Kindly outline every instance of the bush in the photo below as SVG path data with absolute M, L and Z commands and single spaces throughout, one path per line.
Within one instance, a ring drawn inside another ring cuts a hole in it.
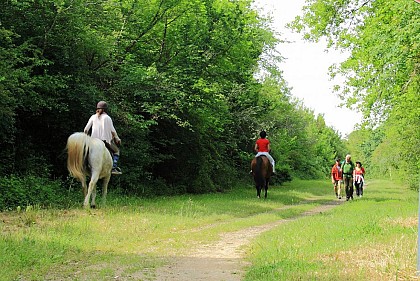
M 276 171 L 275 181 L 277 184 L 281 184 L 285 182 L 289 182 L 292 181 L 292 177 L 289 170 L 285 168 L 281 168 L 283 169 L 278 169 L 278 171 Z
M 31 175 L 23 176 L 12 175 L 4 177 L 0 177 L 0 211 L 16 209 L 18 206 L 23 207 L 34 205 L 38 205 L 42 207 L 47 207 L 53 205 L 59 206 L 65 202 L 68 207 L 69 196 L 62 187 L 61 182 L 52 180 L 45 178 L 36 177 Z

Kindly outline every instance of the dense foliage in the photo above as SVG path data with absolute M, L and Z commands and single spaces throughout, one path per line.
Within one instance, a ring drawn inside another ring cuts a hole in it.
M 322 116 L 316 116 L 290 96 L 290 90 L 275 66 L 281 56 L 272 51 L 278 41 L 270 27 L 268 20 L 262 17 L 252 8 L 250 0 L 98 0 L 94 1 L 74 0 L 5 0 L 0 3 L 0 155 L 2 162 L 0 176 L 16 175 L 66 179 L 68 173 L 65 166 L 66 155 L 64 150 L 67 137 L 75 131 L 82 131 L 97 102 L 104 99 L 110 106 L 110 115 L 122 140 L 120 163 L 124 174 L 111 180 L 111 185 L 131 194 L 152 194 L 201 193 L 231 188 L 231 183 L 241 177 L 248 177 L 249 164 L 253 154 L 253 145 L 261 129 L 267 130 L 280 173 L 277 181 L 287 180 L 292 176 L 315 178 L 327 175 L 334 156 L 344 154 L 343 144 L 337 132 L 326 126 Z
M 295 19 L 293 28 L 304 33 L 307 40 L 317 40 L 324 36 L 330 41 L 330 46 L 344 49 L 351 52 L 350 58 L 332 68 L 332 75 L 342 74 L 347 82 L 336 90 L 348 107 L 357 107 L 364 113 L 365 123 L 349 136 L 349 146 L 355 156 L 363 161 L 369 168 L 371 175 L 399 179 L 409 182 L 412 187 L 418 187 L 420 176 L 418 172 L 420 168 L 420 105 L 419 101 L 420 83 L 420 47 L 420 5 L 416 1 L 398 0 L 393 1 L 379 0 L 318 0 L 307 2 L 304 15 Z

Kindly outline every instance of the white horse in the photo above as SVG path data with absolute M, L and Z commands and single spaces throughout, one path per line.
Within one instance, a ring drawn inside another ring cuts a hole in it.
M 67 141 L 67 154 L 68 152 L 67 167 L 71 176 L 77 179 L 81 182 L 83 189 L 84 201 L 83 205 L 86 209 L 89 205 L 90 196 L 92 195 L 91 208 L 95 208 L 96 186 L 98 180 L 103 178 L 103 197 L 102 201 L 106 203 L 107 188 L 111 175 L 111 171 L 113 163 L 111 155 L 107 148 L 105 146 L 104 142 L 96 138 L 93 138 L 82 132 L 77 132 L 70 136 Z M 86 176 L 90 176 L 90 181 L 88 190 L 86 184 Z

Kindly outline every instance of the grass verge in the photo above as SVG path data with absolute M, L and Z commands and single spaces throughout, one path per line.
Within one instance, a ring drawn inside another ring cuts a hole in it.
M 196 245 L 218 240 L 220 234 L 296 216 L 333 198 L 332 186 L 328 181 L 294 181 L 279 187 L 271 187 L 267 200 L 257 200 L 255 190 L 252 186 L 234 188 L 231 192 L 204 195 L 164 197 L 149 199 L 113 197 L 111 190 L 107 205 L 95 210 L 71 209 L 62 210 L 33 207 L 22 210 L 0 213 L 0 280 L 154 280 L 155 269 L 165 264 L 165 259 L 186 252 Z M 416 229 L 412 222 L 416 217 L 417 196 L 415 192 L 387 183 L 371 182 L 366 191 L 366 198 L 345 204 L 320 216 L 304 217 L 294 222 L 289 222 L 267 233 L 248 249 L 249 259 L 255 266 L 250 267 L 246 280 L 327 280 L 345 276 L 344 280 L 371 275 L 363 266 L 365 253 L 375 250 L 376 255 L 393 255 L 394 260 L 389 259 L 387 263 L 370 263 L 378 272 L 376 276 L 390 272 L 395 273 L 395 267 L 388 264 L 397 260 L 400 276 L 408 276 L 412 269 Z M 350 258 L 352 266 L 342 267 Z M 404 243 L 404 250 L 395 250 Z
M 307 217 L 282 225 L 271 231 L 264 233 L 248 250 L 248 257 L 253 265 L 248 269 L 245 281 L 258 280 L 396 280 L 419 280 L 416 274 L 418 207 L 418 192 L 409 189 L 386 181 L 370 181 L 363 198 L 356 198 L 326 213 L 320 215 Z

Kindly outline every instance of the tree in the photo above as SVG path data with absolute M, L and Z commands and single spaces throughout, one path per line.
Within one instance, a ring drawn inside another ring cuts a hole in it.
M 389 1 L 379 0 L 375 1 L 345 0 L 339 1 L 319 0 L 310 2 L 305 6 L 303 17 L 297 17 L 291 26 L 298 31 L 302 32 L 308 40 L 317 40 L 322 37 L 329 39 L 330 47 L 342 48 L 351 51 L 351 56 L 341 64 L 332 67 L 331 76 L 341 74 L 347 79 L 342 87 L 337 86 L 338 95 L 343 99 L 348 107 L 356 107 L 363 112 L 366 120 L 366 125 L 373 129 L 384 123 L 391 123 L 383 127 L 387 141 L 399 145 L 392 148 L 404 155 L 413 153 L 418 154 L 420 148 L 416 142 L 406 143 L 397 142 L 398 134 L 392 133 L 396 128 L 396 123 L 409 125 L 411 135 L 418 136 L 420 131 L 418 124 L 420 119 L 419 112 L 420 105 L 412 103 L 414 93 L 418 94 L 420 57 L 419 51 L 420 25 L 418 19 L 420 15 L 420 10 L 416 1 Z M 399 164 L 406 163 L 407 159 L 398 159 Z M 414 165 L 419 166 L 418 157 Z M 397 122 L 396 116 L 402 117 Z M 407 164 L 397 166 L 401 168 Z
M 0 99 L 0 141 L 3 159 L 9 159 L 8 164 L 1 166 L 0 176 L 11 174 L 48 176 L 55 179 L 67 177 L 64 149 L 67 137 L 74 132 L 82 130 L 99 100 L 108 101 L 110 114 L 123 141 L 121 159 L 124 175 L 114 182 L 126 194 L 151 194 L 198 193 L 231 188 L 233 181 L 248 171 L 256 134 L 264 127 L 273 139 L 274 154 L 287 175 L 291 172 L 312 177 L 322 175 L 308 159 L 314 159 L 313 153 L 319 153 L 316 164 L 326 166 L 333 156 L 335 148 L 341 145 L 333 132 L 326 127 L 322 117 L 316 119 L 311 111 L 301 108 L 300 104 L 290 98 L 290 91 L 279 70 L 273 66 L 281 57 L 272 51 L 278 40 L 269 27 L 267 19 L 261 18 L 251 6 L 252 0 L 146 0 L 109 0 L 89 2 L 81 0 L 7 0 L 0 3 Z M 259 70 L 269 76 L 256 75 Z

